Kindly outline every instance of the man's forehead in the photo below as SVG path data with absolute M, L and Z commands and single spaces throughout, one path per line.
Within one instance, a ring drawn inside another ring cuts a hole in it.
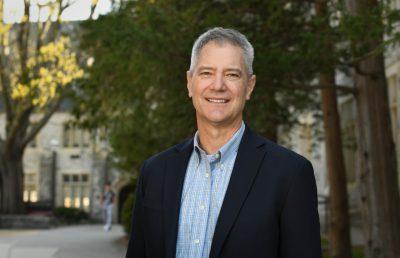
M 239 47 L 229 43 L 225 43 L 224 45 L 218 44 L 215 42 L 209 42 L 202 48 L 199 54 L 198 59 L 198 67 L 211 67 L 215 65 L 211 63 L 216 61 L 219 63 L 225 63 L 223 62 L 229 63 L 226 65 L 234 69 L 242 69 L 244 62 L 244 54 L 243 50 Z M 238 60 L 241 64 L 235 64 Z M 234 49 L 234 53 L 230 52 Z

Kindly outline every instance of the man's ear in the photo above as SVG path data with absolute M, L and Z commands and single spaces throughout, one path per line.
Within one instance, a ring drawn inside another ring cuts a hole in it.
M 186 76 L 187 74 L 187 83 L 188 95 L 191 99 L 192 95 L 192 73 L 191 71 L 187 71 Z
M 256 77 L 255 75 L 251 75 L 251 76 L 247 83 L 246 94 L 246 100 L 249 100 L 254 89 L 256 82 Z

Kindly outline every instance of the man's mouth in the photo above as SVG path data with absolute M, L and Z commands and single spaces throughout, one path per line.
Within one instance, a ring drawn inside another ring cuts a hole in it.
M 213 103 L 223 103 L 221 104 L 226 103 L 230 101 L 227 99 L 222 99 L 210 98 L 206 98 L 207 101 Z

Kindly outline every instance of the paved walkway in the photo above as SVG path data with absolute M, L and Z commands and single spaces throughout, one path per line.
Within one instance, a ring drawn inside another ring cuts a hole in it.
M 61 227 L 48 230 L 0 230 L 0 258 L 92 258 L 124 258 L 126 248 L 121 240 L 124 234 L 121 226 L 114 225 L 111 231 L 104 232 L 102 225 L 84 225 L 80 226 Z

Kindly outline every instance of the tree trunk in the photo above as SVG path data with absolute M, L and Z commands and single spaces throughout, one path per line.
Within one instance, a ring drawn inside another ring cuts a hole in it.
M 384 56 L 380 54 L 367 56 L 358 63 L 354 75 L 354 81 L 358 92 L 356 98 L 358 113 L 358 134 L 360 158 L 360 163 L 363 170 L 358 177 L 362 196 L 361 200 L 365 231 L 365 258 L 400 258 L 400 201 L 397 168 L 396 154 L 393 139 L 388 99 L 387 84 L 385 73 Z M 377 9 L 379 4 L 378 0 L 348 0 L 348 7 L 351 14 L 356 15 L 363 15 L 365 11 Z M 369 38 L 367 42 L 360 43 L 367 44 L 369 52 L 381 46 L 383 39 L 382 35 L 377 34 L 374 38 Z M 360 42 L 351 42 L 355 45 Z
M 0 194 L 1 198 L 0 209 L 1 213 L 6 214 L 20 214 L 24 212 L 25 208 L 22 196 L 23 190 L 23 170 L 22 155 L 22 151 L 17 150 L 12 152 L 4 152 L 0 154 L 1 161 L 0 170 L 0 181 L 1 185 Z
M 358 161 L 357 177 L 356 179 L 359 186 L 362 222 L 363 227 L 364 245 L 364 254 L 365 258 L 383 258 L 382 246 L 383 242 L 380 236 L 380 228 L 378 216 L 378 210 L 379 208 L 376 197 L 377 195 L 376 190 L 373 184 L 373 177 L 370 165 L 367 161 L 368 159 L 368 151 L 366 135 L 366 127 L 370 127 L 370 125 L 366 114 L 361 115 L 361 112 L 369 112 L 364 107 L 366 106 L 365 102 L 365 98 L 358 97 L 356 102 L 358 111 L 357 120 L 357 141 L 358 151 L 357 149 Z
M 329 63 L 329 59 L 324 62 L 326 66 L 319 76 L 319 84 L 325 88 L 321 90 L 321 94 L 323 115 L 325 142 L 325 147 L 327 163 L 329 188 L 330 192 L 329 197 L 329 220 L 328 225 L 329 253 L 331 258 L 344 258 L 351 257 L 351 250 L 350 229 L 346 172 L 344 163 L 342 143 L 340 120 L 337 105 L 337 97 L 335 87 L 335 71 L 333 65 Z M 326 36 L 333 32 L 329 23 L 329 14 L 327 10 L 327 0 L 318 0 L 316 3 L 316 14 L 322 21 L 319 28 L 321 35 L 325 35 L 321 40 L 321 45 L 327 53 L 331 53 L 335 50 L 333 44 L 330 40 L 326 40 Z
M 356 98 L 359 118 L 360 140 L 364 142 L 360 145 L 360 149 L 363 167 L 365 169 L 359 178 L 363 192 L 362 204 L 364 205 L 363 211 L 371 213 L 363 215 L 372 224 L 366 224 L 367 228 L 366 232 L 370 239 L 366 239 L 366 249 L 369 254 L 367 257 L 374 257 L 396 258 L 400 257 L 400 198 L 399 194 L 396 155 L 392 135 L 386 78 L 384 71 L 384 63 L 383 54 L 380 55 L 368 58 L 360 63 L 360 68 L 369 73 L 375 73 L 375 76 L 366 76 L 356 73 L 354 79 L 359 92 Z
M 337 103 L 336 92 L 334 88 L 334 75 L 333 74 L 322 74 L 319 76 L 320 84 L 331 88 L 321 90 L 323 115 L 326 153 L 329 187 L 330 192 L 329 197 L 329 225 L 328 229 L 329 245 L 330 258 L 340 258 L 351 257 L 350 225 L 349 221 L 347 189 L 345 168 L 344 164 L 340 122 L 337 107 Z

